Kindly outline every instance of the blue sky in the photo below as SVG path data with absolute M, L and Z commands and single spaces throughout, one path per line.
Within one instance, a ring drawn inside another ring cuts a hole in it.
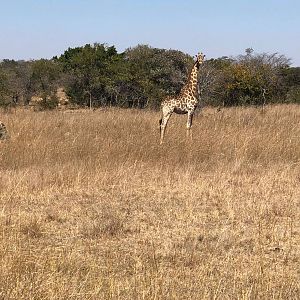
M 0 59 L 8 58 L 13 59 L 29 59 L 48 58 L 62 54 L 67 48 L 97 42 L 115 46 L 119 52 L 139 44 L 148 44 L 154 47 L 180 50 L 193 55 L 200 51 L 204 52 L 208 57 L 232 56 L 244 53 L 245 48 L 251 47 L 257 52 L 278 52 L 292 59 L 293 65 L 300 66 L 300 0 L 294 0 L 200 0 L 151 0 L 147 1 L 121 0 L 12 0 L 0 0 Z

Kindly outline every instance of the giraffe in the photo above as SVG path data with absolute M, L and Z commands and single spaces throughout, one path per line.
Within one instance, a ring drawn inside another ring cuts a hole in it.
M 5 124 L 0 121 L 0 140 L 3 140 L 8 138 L 9 137 Z
M 165 131 L 168 121 L 172 114 L 174 112 L 178 114 L 188 114 L 187 123 L 187 137 L 191 136 L 190 135 L 190 131 L 192 124 L 193 115 L 197 106 L 199 101 L 198 84 L 198 74 L 200 66 L 203 62 L 205 57 L 206 56 L 199 52 L 192 68 L 187 82 L 180 91 L 179 95 L 175 96 L 168 96 L 163 100 L 161 105 L 162 111 L 162 117 L 160 120 L 160 144 L 164 143 L 163 142 L 164 136 Z

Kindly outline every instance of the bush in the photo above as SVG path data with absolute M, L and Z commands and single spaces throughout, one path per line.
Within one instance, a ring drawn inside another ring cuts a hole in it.
M 50 110 L 55 109 L 58 105 L 59 101 L 57 96 L 55 95 L 50 95 L 52 96 L 47 96 L 43 97 L 42 101 L 39 102 L 39 106 L 41 110 Z
M 292 86 L 289 90 L 286 96 L 286 101 L 284 102 L 291 103 L 296 103 L 300 104 L 300 86 Z

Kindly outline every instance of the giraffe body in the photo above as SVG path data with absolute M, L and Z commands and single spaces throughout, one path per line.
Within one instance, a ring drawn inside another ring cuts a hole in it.
M 197 106 L 199 101 L 198 86 L 198 74 L 200 65 L 202 64 L 205 56 L 201 53 L 199 53 L 191 71 L 187 82 L 180 91 L 179 95 L 175 96 L 168 96 L 163 100 L 161 105 L 162 111 L 162 118 L 160 121 L 160 132 L 161 134 L 160 139 L 160 143 L 162 144 L 166 127 L 169 119 L 173 113 L 182 114 L 188 114 L 187 125 L 187 136 L 190 136 L 190 131 L 192 124 L 193 115 Z

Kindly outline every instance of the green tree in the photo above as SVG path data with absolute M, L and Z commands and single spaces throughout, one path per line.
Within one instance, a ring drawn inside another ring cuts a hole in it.
M 0 106 L 2 106 L 8 103 L 7 101 L 8 95 L 8 81 L 6 76 L 1 67 L 0 69 Z
M 215 106 L 219 106 L 223 105 L 226 97 L 224 89 L 225 70 L 233 63 L 233 59 L 228 57 L 224 56 L 216 59 L 210 59 L 205 61 L 201 68 L 199 76 L 199 88 L 201 100 L 200 104 L 204 105 L 203 103 Z
M 283 83 L 286 90 L 286 95 L 285 102 L 290 103 L 300 103 L 300 67 L 290 67 L 282 70 L 282 73 Z
M 248 48 L 245 55 L 241 55 L 235 58 L 229 59 L 223 59 L 213 60 L 209 63 L 217 70 L 217 80 L 215 80 L 215 95 L 213 95 L 212 103 L 222 104 L 226 106 L 235 105 L 250 105 L 248 104 L 260 105 L 265 104 L 266 101 L 271 102 L 278 102 L 282 101 L 286 92 L 283 82 L 281 74 L 284 69 L 288 68 L 290 61 L 284 55 L 280 55 L 276 53 L 270 54 L 265 53 L 259 54 L 254 53 L 252 48 Z
M 104 44 L 95 43 L 94 45 L 87 44 L 83 47 L 69 48 L 63 55 L 55 59 L 62 64 L 63 70 L 69 74 L 69 80 L 67 88 L 67 92 L 71 98 L 72 101 L 81 105 L 98 105 L 107 104 L 107 99 L 114 93 L 112 81 L 113 83 L 114 68 L 110 67 L 118 60 L 118 55 L 114 46 L 109 47 Z
M 30 82 L 31 70 L 31 63 L 24 61 L 17 61 L 5 59 L 0 65 L 1 70 L 5 77 L 7 82 L 6 94 L 8 98 L 7 100 L 10 104 L 14 104 L 14 105 L 22 103 L 27 101 L 30 90 L 31 80 Z
M 32 71 L 31 80 L 32 90 L 34 94 L 41 96 L 42 100 L 41 104 L 42 108 L 47 109 L 45 108 L 51 109 L 56 107 L 58 103 L 58 100 L 56 96 L 56 92 L 59 85 L 59 81 L 61 74 L 61 70 L 60 66 L 56 61 L 52 60 L 41 59 L 33 62 L 32 65 Z
M 187 77 L 188 71 L 192 63 L 192 59 L 190 56 L 179 51 L 154 48 L 147 45 L 139 45 L 135 47 L 127 49 L 125 53 L 125 58 L 129 61 L 129 66 L 131 82 L 130 89 L 129 106 L 157 108 L 160 104 L 162 98 L 168 94 L 175 94 L 179 92 Z

